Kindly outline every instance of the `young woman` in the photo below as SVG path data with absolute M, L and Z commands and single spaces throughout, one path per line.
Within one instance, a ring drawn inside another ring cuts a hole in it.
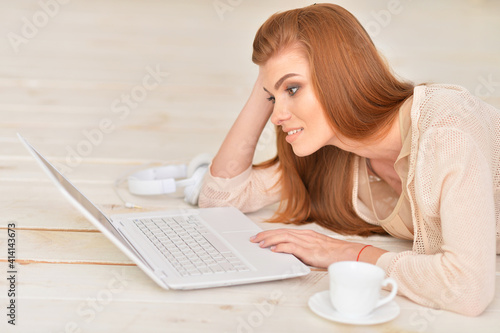
M 313 221 L 340 234 L 370 235 L 387 233 L 395 237 L 413 240 L 413 250 L 397 253 L 359 243 L 343 241 L 311 231 L 287 229 L 264 231 L 250 240 L 277 252 L 292 253 L 310 266 L 325 267 L 336 261 L 357 260 L 377 264 L 398 282 L 400 293 L 420 304 L 473 316 L 482 313 L 494 297 L 496 253 L 500 250 L 500 111 L 481 101 L 460 86 L 435 84 L 415 86 L 395 77 L 379 54 L 365 30 L 351 14 L 341 7 L 330 4 L 317 4 L 311 6 L 276 14 L 267 20 L 257 32 L 253 47 L 253 60 L 259 67 L 259 74 L 250 97 L 227 136 L 213 162 L 204 183 L 199 203 L 201 207 L 232 205 L 246 212 L 280 201 L 280 207 L 271 221 L 300 224 Z M 260 165 L 252 166 L 252 160 L 258 139 L 269 117 L 277 129 L 277 157 Z

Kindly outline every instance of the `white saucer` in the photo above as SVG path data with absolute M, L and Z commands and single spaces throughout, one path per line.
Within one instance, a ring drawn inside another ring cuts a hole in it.
M 318 315 L 326 319 L 345 324 L 364 325 L 371 325 L 383 323 L 391 320 L 397 317 L 400 313 L 400 309 L 396 302 L 392 301 L 376 309 L 366 317 L 354 318 L 349 318 L 342 315 L 334 309 L 330 301 L 329 290 L 319 292 L 310 297 L 308 304 L 311 310 Z

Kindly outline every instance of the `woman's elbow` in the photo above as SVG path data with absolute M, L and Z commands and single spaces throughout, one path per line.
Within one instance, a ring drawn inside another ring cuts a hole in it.
M 206 194 L 202 192 L 199 196 L 198 201 L 198 205 L 200 208 L 221 207 L 230 206 L 230 205 L 227 199 L 221 198 L 216 198 L 211 196 L 207 196 Z
M 483 313 L 494 299 L 495 291 L 495 275 L 492 279 L 486 279 L 489 281 L 479 281 L 475 280 L 468 283 L 464 283 L 460 288 L 450 288 L 445 292 L 455 297 L 451 297 L 447 300 L 448 306 L 443 303 L 444 308 L 448 307 L 452 311 L 466 316 L 475 317 Z
M 214 186 L 206 182 L 204 182 L 201 187 L 198 198 L 198 206 L 201 208 L 219 207 L 230 206 L 230 201 L 231 193 L 223 190 L 216 186 Z

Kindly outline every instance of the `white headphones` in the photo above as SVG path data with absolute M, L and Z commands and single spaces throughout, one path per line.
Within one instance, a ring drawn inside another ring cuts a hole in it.
M 160 167 L 147 169 L 134 173 L 127 178 L 129 190 L 132 194 L 141 195 L 156 195 L 176 192 L 178 187 L 184 187 L 185 201 L 193 205 L 197 205 L 203 179 L 207 171 L 212 159 L 211 155 L 205 153 L 197 156 L 187 165 L 171 165 Z

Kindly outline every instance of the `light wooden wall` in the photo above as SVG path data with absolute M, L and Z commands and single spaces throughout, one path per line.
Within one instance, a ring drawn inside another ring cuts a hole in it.
M 14 134 L 19 131 L 31 140 L 33 144 L 64 168 L 72 180 L 111 182 L 132 168 L 151 161 L 172 162 L 186 162 L 200 152 L 215 153 L 246 99 L 256 76 L 257 68 L 250 60 L 252 39 L 259 25 L 274 12 L 311 4 L 307 1 L 257 0 L 124 1 L 2 0 L 0 6 L 0 166 L 3 188 L 19 188 L 20 175 L 28 168 L 37 177 L 44 179 L 20 145 Z M 372 35 L 377 45 L 398 74 L 415 82 L 444 82 L 462 85 L 500 108 L 500 1 L 446 0 L 380 0 L 374 1 L 344 0 L 336 2 L 353 12 Z M 274 155 L 273 130 L 269 125 L 264 132 L 256 153 L 256 160 L 262 160 Z M 146 91 L 142 85 L 150 70 L 160 70 L 162 76 L 158 85 Z M 112 194 L 103 195 L 109 202 L 117 202 Z M 4 193 L 4 204 L 12 203 L 11 198 Z M 127 95 L 133 95 L 129 105 L 124 100 Z

